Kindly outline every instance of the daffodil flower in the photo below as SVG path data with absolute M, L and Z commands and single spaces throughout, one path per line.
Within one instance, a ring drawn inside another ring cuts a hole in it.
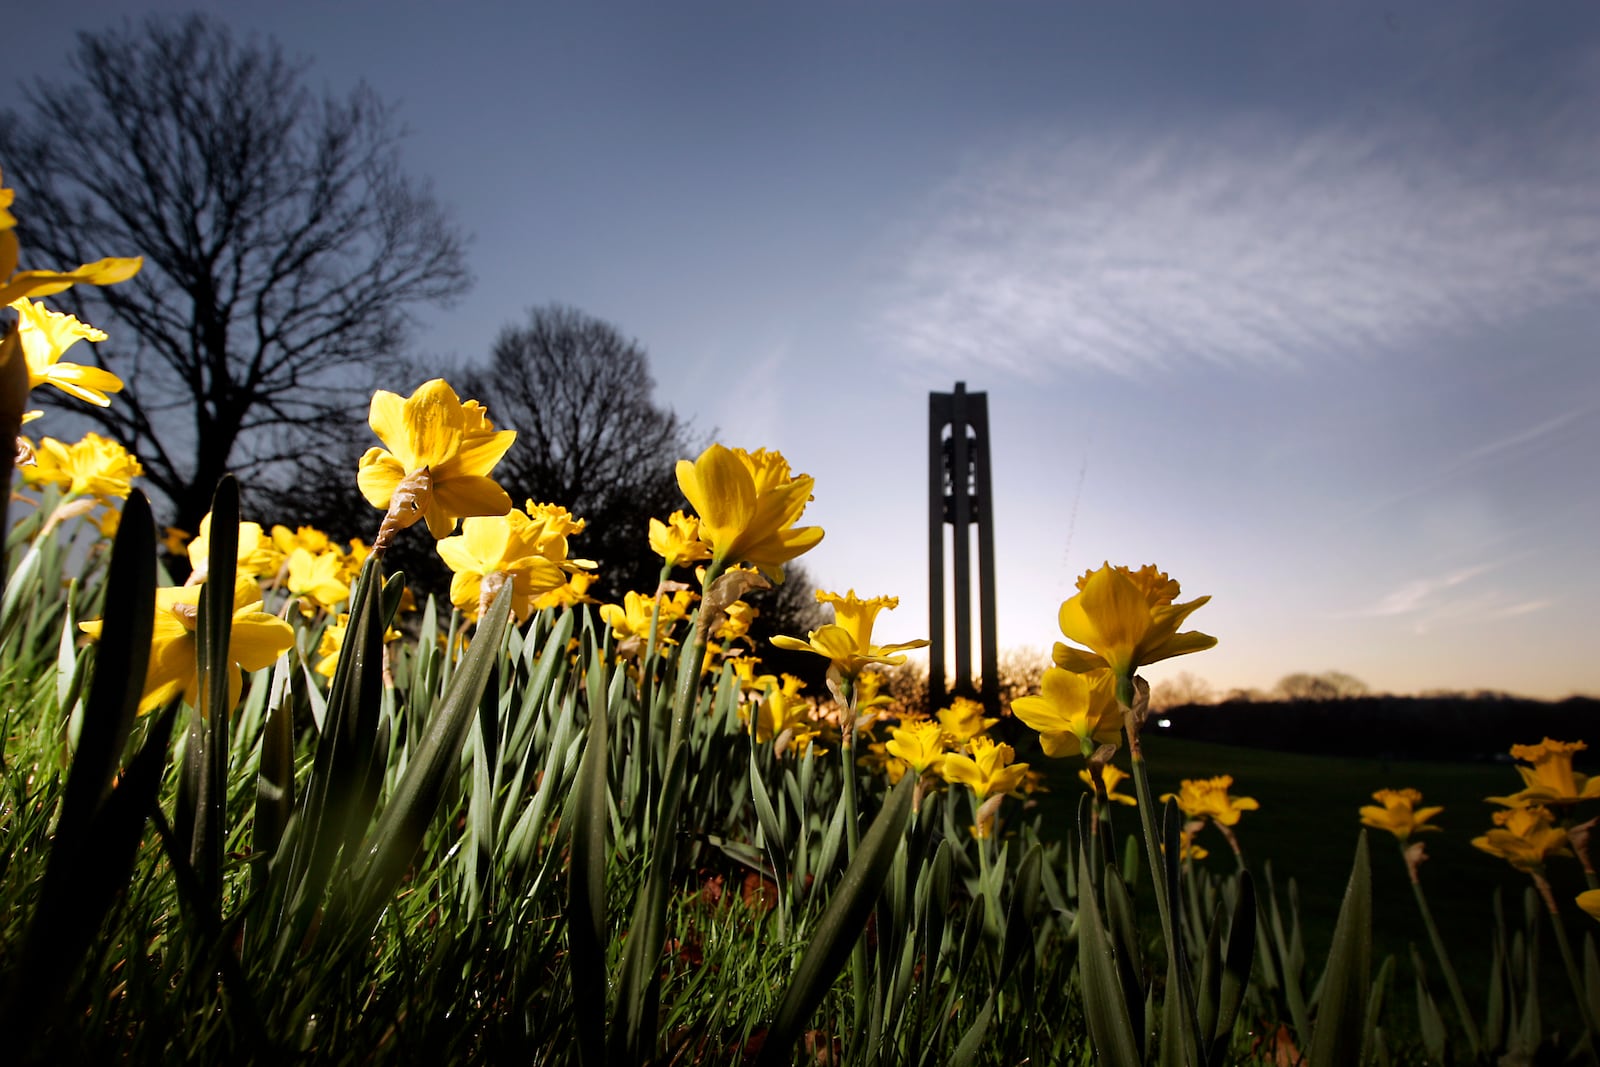
M 783 581 L 783 564 L 814 547 L 824 537 L 821 527 L 795 527 L 811 497 L 814 480 L 808 475 L 792 476 L 787 461 L 777 452 L 762 450 L 752 453 L 712 443 L 695 461 L 680 460 L 676 469 L 679 486 L 699 517 L 699 538 L 707 546 L 716 571 L 723 566 L 748 562 L 777 584 Z
M 653 516 L 649 521 L 649 543 L 652 551 L 662 557 L 667 566 L 675 568 L 710 559 L 711 550 L 700 538 L 700 523 L 698 517 L 687 514 L 681 510 L 676 510 L 665 524 Z
M 900 665 L 906 661 L 903 651 L 927 646 L 929 642 L 923 639 L 881 646 L 873 643 L 872 632 L 876 616 L 881 609 L 898 607 L 898 598 L 886 596 L 863 599 L 857 597 L 852 588 L 844 596 L 819 590 L 816 596 L 818 602 L 832 605 L 836 621 L 809 632 L 806 640 L 780 635 L 771 639 L 775 646 L 783 649 L 812 652 L 830 660 L 839 673 L 847 678 L 853 678 L 870 664 Z
M 52 295 L 78 284 L 108 285 L 124 281 L 138 272 L 142 265 L 142 258 L 105 258 L 67 272 L 40 270 L 16 272 L 19 258 L 19 244 L 14 230 L 16 220 L 9 210 L 14 198 L 14 191 L 0 186 L 0 304 L 10 305 L 23 298 Z
M 890 739 L 885 745 L 885 751 L 903 762 L 918 774 L 941 774 L 947 755 L 947 744 L 943 729 L 931 720 L 900 725 L 893 731 Z
M 656 615 L 657 597 L 632 591 L 626 592 L 623 605 L 608 604 L 600 606 L 601 619 L 611 627 L 614 635 L 619 642 L 634 638 L 647 643 L 654 623 L 658 644 L 671 644 L 670 631 L 675 624 L 686 616 L 691 605 L 691 594 L 686 590 L 679 590 L 669 597 L 660 597 L 660 615 Z
M 1016 794 L 1028 769 L 1028 763 L 1013 764 L 1014 750 L 1008 744 L 996 743 L 985 737 L 975 737 L 970 743 L 970 756 L 957 753 L 947 755 L 943 760 L 942 773 L 946 781 L 961 784 L 970 789 L 979 801 L 995 796 Z
M 22 468 L 22 475 L 27 484 L 60 486 L 69 496 L 92 496 L 103 501 L 126 498 L 131 489 L 131 480 L 144 474 L 139 461 L 118 443 L 91 432 L 71 445 L 49 437 L 43 438 L 35 450 L 36 464 Z
M 1088 759 L 1099 744 L 1115 744 L 1120 736 L 1122 716 L 1115 697 L 1114 680 L 1107 669 L 1081 674 L 1053 667 L 1044 671 L 1040 694 L 1021 697 L 1012 702 L 1011 707 L 1017 718 L 1040 734 L 1041 745 L 1046 755 L 1052 757 L 1080 755 Z
M 28 366 L 30 390 L 48 384 L 82 401 L 101 407 L 110 405 L 109 393 L 120 391 L 124 384 L 116 375 L 102 368 L 61 361 L 61 356 L 80 340 L 99 342 L 108 338 L 104 332 L 79 321 L 75 316 L 50 310 L 23 297 L 9 304 L 18 314 L 18 337 Z
M 1553 814 L 1543 807 L 1524 807 L 1494 813 L 1495 828 L 1471 841 L 1474 847 L 1505 860 L 1514 867 L 1528 873 L 1540 873 L 1550 857 L 1572 855 L 1566 829 L 1555 826 Z
M 1132 807 L 1138 803 L 1135 797 L 1118 791 L 1119 785 L 1132 777 L 1109 762 L 1102 767 L 1102 777 L 1106 792 L 1106 800 Z M 1095 788 L 1093 778 L 1088 768 L 1078 770 L 1078 776 L 1093 793 Z
M 1150 565 L 1136 572 L 1108 564 L 1078 580 L 1079 592 L 1060 606 L 1059 625 L 1065 637 L 1087 648 L 1089 652 L 1059 642 L 1053 647 L 1056 665 L 1076 673 L 1108 668 L 1119 678 L 1128 679 L 1140 666 L 1215 646 L 1216 638 L 1197 632 L 1177 632 L 1189 614 L 1210 600 L 1205 596 L 1183 604 L 1174 604 L 1180 585 Z
M 452 388 L 440 378 L 422 384 L 409 398 L 381 390 L 373 394 L 368 423 L 386 447 L 369 449 L 360 460 L 357 483 L 365 498 L 376 507 L 390 509 L 397 491 L 407 479 L 420 475 L 423 484 L 417 492 L 415 517 L 423 517 L 436 540 L 450 535 L 461 517 L 504 515 L 513 506 L 508 494 L 488 475 L 515 440 L 515 430 L 494 431 L 481 405 L 471 400 L 464 405 Z
M 984 733 L 998 722 L 998 718 L 984 717 L 982 704 L 965 696 L 956 696 L 950 706 L 937 712 L 937 718 L 954 746 L 961 746 Z
M 1399 790 L 1383 789 L 1371 794 L 1380 806 L 1368 805 L 1360 808 L 1361 821 L 1364 826 L 1392 833 L 1401 843 L 1406 843 L 1412 834 L 1425 831 L 1437 831 L 1440 827 L 1427 825 L 1428 820 L 1443 810 L 1440 806 L 1420 808 L 1416 807 L 1422 801 L 1422 794 L 1414 789 L 1409 788 Z
M 283 557 L 259 523 L 242 521 L 238 524 L 237 549 L 238 574 L 260 578 L 270 578 L 276 575 L 283 563 Z M 199 534 L 188 543 L 187 552 L 192 570 L 191 584 L 204 577 L 208 571 L 210 551 L 209 541 L 212 517 L 209 512 L 202 518 Z
M 1593 778 L 1574 771 L 1572 764 L 1574 754 L 1587 748 L 1583 741 L 1565 742 L 1546 739 L 1536 745 L 1513 745 L 1509 753 L 1519 762 L 1516 768 L 1525 785 L 1525 789 L 1506 797 L 1490 797 L 1489 801 L 1509 807 L 1525 807 L 1531 805 L 1568 805 L 1600 797 L 1600 777 Z
M 535 598 L 566 586 L 569 572 L 594 566 L 589 560 L 568 560 L 566 533 L 582 529 L 582 522 L 572 522 L 563 508 L 559 517 L 540 512 L 539 521 L 514 508 L 500 516 L 471 516 L 462 521 L 462 534 L 442 539 L 436 544 L 440 555 L 453 572 L 450 592 L 452 603 L 469 618 L 476 618 L 481 609 L 485 586 L 496 575 L 512 583 L 512 611 L 520 621 L 531 615 Z
M 157 588 L 150 657 L 138 712 L 142 714 L 158 709 L 180 696 L 193 707 L 200 708 L 196 626 L 201 585 Z M 242 690 L 242 671 L 255 671 L 271 665 L 294 641 L 293 629 L 285 622 L 261 610 L 260 588 L 252 578 L 240 575 L 235 583 L 233 612 L 228 649 L 229 669 L 229 710 L 237 706 Z M 80 623 L 81 630 L 98 641 L 102 630 L 102 620 Z
M 323 609 L 332 610 L 349 597 L 349 586 L 340 578 L 344 564 L 337 550 L 314 553 L 303 547 L 296 547 L 287 555 L 285 585 L 291 595 L 308 599 Z
M 752 730 L 758 743 L 767 743 L 784 739 L 784 751 L 802 755 L 821 734 L 821 724 L 812 719 L 810 703 L 799 694 L 804 684 L 798 677 L 785 673 L 780 679 L 765 675 L 763 680 L 764 696 L 752 707 L 740 708 L 741 720 Z
M 1234 779 L 1229 774 L 1208 779 L 1181 779 L 1179 794 L 1165 794 L 1160 797 L 1162 802 L 1174 798 L 1180 811 L 1192 819 L 1209 818 L 1221 827 L 1230 827 L 1239 823 L 1242 812 L 1259 809 L 1259 803 L 1251 797 L 1233 797 L 1228 794 Z

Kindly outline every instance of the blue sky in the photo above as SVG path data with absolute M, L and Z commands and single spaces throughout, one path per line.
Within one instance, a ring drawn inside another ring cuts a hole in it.
M 828 533 L 806 564 L 824 587 L 900 595 L 901 609 L 879 620 L 886 641 L 926 636 L 925 395 L 960 381 L 987 394 L 994 434 L 1001 645 L 1048 648 L 1075 576 L 1103 561 L 1159 564 L 1211 602 L 1190 621 L 1220 639 L 1217 649 L 1150 669 L 1154 681 L 1186 669 L 1223 687 L 1269 684 L 1288 671 L 1341 669 L 1389 690 L 1492 687 L 1545 696 L 1600 692 L 1600 643 L 1589 609 L 1600 597 L 1600 18 L 1579 5 L 1407 7 L 1310 5 L 826 4 L 523 5 L 287 2 L 213 5 L 239 32 L 269 34 L 311 61 L 310 82 L 340 91 L 362 78 L 395 104 L 411 132 L 405 155 L 470 234 L 474 290 L 454 308 L 423 313 L 416 351 L 470 361 L 530 305 L 561 300 L 613 321 L 649 349 L 663 400 L 729 445 L 777 447 L 818 482 L 809 518 Z M 7 64 L 14 77 L 59 73 L 76 29 L 99 29 L 160 5 L 82 2 L 42 26 Z

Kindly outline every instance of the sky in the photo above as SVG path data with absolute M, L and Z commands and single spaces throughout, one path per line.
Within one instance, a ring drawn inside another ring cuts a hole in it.
M 1149 667 L 1153 682 L 1187 671 L 1222 689 L 1269 686 L 1291 671 L 1345 670 L 1382 691 L 1492 688 L 1545 697 L 1600 693 L 1600 635 L 1587 608 L 1600 599 L 1600 11 L 1584 5 L 978 4 L 446 4 L 286 1 L 209 6 L 241 35 L 269 36 L 308 61 L 308 84 L 341 93 L 363 80 L 399 109 L 407 171 L 425 179 L 467 234 L 474 289 L 453 307 L 421 310 L 412 350 L 446 366 L 482 359 L 499 330 L 534 306 L 559 300 L 611 321 L 649 351 L 660 400 L 727 445 L 776 448 L 817 482 L 805 521 L 828 531 L 804 563 L 820 587 L 901 597 L 876 630 L 884 642 L 928 636 L 926 396 L 958 382 L 986 396 L 992 432 L 999 644 L 1047 654 L 1077 576 L 1103 563 L 1157 564 L 1209 602 L 1188 621 L 1220 641 L 1214 650 Z M 12 50 L 0 105 L 20 104 L 17 79 L 61 76 L 75 33 L 181 5 L 80 0 L 46 20 L 30 18 L 28 48 Z

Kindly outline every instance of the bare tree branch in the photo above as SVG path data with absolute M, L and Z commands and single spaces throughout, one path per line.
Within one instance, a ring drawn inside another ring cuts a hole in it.
M 401 173 L 397 148 L 402 135 L 389 107 L 363 86 L 343 98 L 312 95 L 303 85 L 304 65 L 287 60 L 275 42 L 237 41 L 221 23 L 196 15 L 176 20 L 156 18 L 118 31 L 80 35 L 70 82 L 32 85 L 24 109 L 0 116 L 0 161 L 29 206 L 21 237 L 45 261 L 81 261 L 108 253 L 145 256 L 144 270 L 126 285 L 77 293 L 81 315 L 112 335 L 100 348 L 127 386 L 110 407 L 87 414 L 140 456 L 150 482 L 170 499 L 179 526 L 199 521 L 218 477 L 227 470 L 258 476 L 257 493 L 286 489 L 287 463 L 358 421 L 382 369 L 393 364 L 416 307 L 458 297 L 469 285 L 461 237 L 426 188 Z

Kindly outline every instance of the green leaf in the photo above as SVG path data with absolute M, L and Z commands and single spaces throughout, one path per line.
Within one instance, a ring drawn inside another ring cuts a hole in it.
M 1078 896 L 1079 962 L 1085 1013 L 1098 1062 L 1120 1067 L 1141 1067 L 1142 1057 L 1111 945 L 1102 922 L 1100 909 L 1089 873 L 1090 865 L 1087 855 L 1080 851 Z
M 1221 1063 L 1229 1042 L 1229 1038 L 1249 987 L 1249 980 L 1255 953 L 1257 929 L 1257 905 L 1252 875 L 1245 870 L 1239 874 L 1236 900 L 1231 919 L 1217 999 L 1217 1013 L 1214 1031 L 1211 1036 L 1211 1051 L 1207 1063 Z
M 591 705 L 589 727 L 569 812 L 571 824 L 571 856 L 566 916 L 573 1001 L 577 1024 L 579 1059 L 587 1067 L 597 1067 L 605 1062 L 606 952 L 606 861 L 607 857 L 609 740 L 607 707 L 603 702 Z
M 1371 931 L 1372 895 L 1367 837 L 1364 829 L 1359 836 L 1354 864 L 1334 932 L 1328 961 L 1321 984 L 1321 993 L 1309 1055 L 1309 1067 L 1342 1067 L 1359 1062 L 1366 1035 L 1366 1008 L 1371 985 Z
M 375 917 L 407 869 L 449 783 L 457 772 L 461 750 L 492 672 L 498 660 L 511 605 L 510 589 L 502 589 L 477 625 L 472 643 L 453 675 L 450 687 L 436 704 L 421 741 L 352 868 L 350 880 L 341 884 L 356 887 L 346 895 L 346 905 L 329 910 L 350 916 L 344 931 L 352 938 L 365 938 Z
M 835 979 L 859 936 L 888 876 L 911 813 L 915 776 L 907 773 L 891 793 L 860 844 L 856 854 L 821 917 L 771 1023 L 757 1065 L 788 1063 L 805 1025 Z

